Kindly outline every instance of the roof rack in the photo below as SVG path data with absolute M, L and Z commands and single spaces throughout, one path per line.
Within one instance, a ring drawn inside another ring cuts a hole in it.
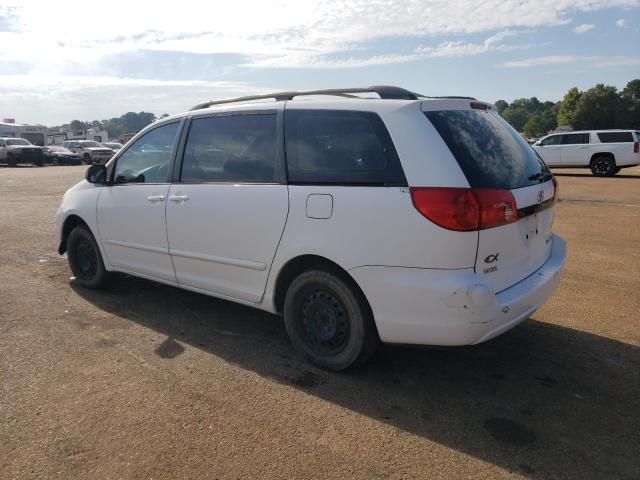
M 355 98 L 357 93 L 376 93 L 383 99 L 417 100 L 419 98 L 428 98 L 423 95 L 398 87 L 392 86 L 372 86 L 364 88 L 351 88 L 331 89 L 300 91 L 289 91 L 267 94 L 208 101 L 195 106 L 190 110 L 197 110 L 207 108 L 214 105 L 226 104 L 266 99 L 273 99 L 277 101 L 282 101 L 291 100 L 295 97 L 301 96 L 318 95 L 333 95 L 343 97 Z

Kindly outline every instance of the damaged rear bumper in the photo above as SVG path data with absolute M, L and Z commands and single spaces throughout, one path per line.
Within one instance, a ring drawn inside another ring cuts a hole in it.
M 500 335 L 525 320 L 550 298 L 557 288 L 566 257 L 566 242 L 554 234 L 550 256 L 538 270 L 526 278 L 505 290 L 495 293 L 488 284 L 471 269 L 459 270 L 436 270 L 396 267 L 368 266 L 355 268 L 349 272 L 362 289 L 371 306 L 381 340 L 388 343 L 435 345 L 466 345 L 480 343 Z

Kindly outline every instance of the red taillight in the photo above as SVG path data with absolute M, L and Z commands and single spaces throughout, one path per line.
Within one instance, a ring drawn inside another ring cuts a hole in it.
M 411 187 L 410 190 L 413 203 L 415 207 L 423 216 L 441 227 L 457 231 L 472 231 L 496 227 L 517 221 L 518 217 L 515 199 L 510 191 L 489 189 Z
M 635 142 L 634 145 L 634 153 L 640 153 L 640 142 Z

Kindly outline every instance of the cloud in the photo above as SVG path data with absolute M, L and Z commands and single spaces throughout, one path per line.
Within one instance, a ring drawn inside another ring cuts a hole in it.
M 90 17 L 71 0 L 3 0 L 18 18 L 13 27 L 21 34 L 19 54 L 13 47 L 14 43 L 0 39 L 0 58 L 21 55 L 35 61 L 47 57 L 62 60 L 81 57 L 91 62 L 105 55 L 138 49 L 172 51 L 206 54 L 228 53 L 249 56 L 258 64 L 278 63 L 271 58 L 306 59 L 297 63 L 333 66 L 325 56 L 352 51 L 367 42 L 396 37 L 409 39 L 467 34 L 479 34 L 496 31 L 564 25 L 570 22 L 570 15 L 580 11 L 589 11 L 612 7 L 640 5 L 639 0 L 486 0 L 470 8 L 467 0 L 432 0 L 408 2 L 402 0 L 346 2 L 342 0 L 275 0 L 268 2 L 253 0 L 234 0 L 203 3 L 199 0 L 181 0 L 179 8 L 154 8 L 144 1 L 111 0 L 98 19 Z M 390 52 L 386 57 L 392 62 L 403 52 Z M 449 47 L 450 51 L 469 48 L 453 43 Z M 73 28 L 59 28 L 60 25 L 73 25 Z
M 640 65 L 640 58 L 633 57 L 615 56 L 611 57 L 607 56 L 578 56 L 565 55 L 561 56 L 546 56 L 502 63 L 500 66 L 507 68 L 526 68 L 555 65 L 565 65 L 569 64 L 582 63 L 599 68 L 614 68 L 635 67 Z
M 620 19 L 615 22 L 615 23 L 617 27 L 622 28 L 626 28 L 626 21 L 624 19 Z
M 574 33 L 579 34 L 583 34 L 587 32 L 595 27 L 595 25 L 591 24 L 583 24 L 576 26 L 573 30 Z
M 524 32 L 503 31 L 488 37 L 481 43 L 455 41 L 443 42 L 434 47 L 420 45 L 408 53 L 387 54 L 364 57 L 332 58 L 328 56 L 311 56 L 307 54 L 295 54 L 264 58 L 242 65 L 247 67 L 262 68 L 309 68 L 326 69 L 355 68 L 378 65 L 394 64 L 410 62 L 426 58 L 449 58 L 470 56 L 488 53 L 494 51 L 504 52 L 533 47 L 533 44 L 506 44 L 501 41 L 507 38 Z

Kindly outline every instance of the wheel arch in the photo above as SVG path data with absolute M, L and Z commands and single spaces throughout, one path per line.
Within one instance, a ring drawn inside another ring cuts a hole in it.
M 64 221 L 61 232 L 60 243 L 58 249 L 58 253 L 61 255 L 65 253 L 67 249 L 67 240 L 69 235 L 74 228 L 80 225 L 86 227 L 93 235 L 93 233 L 89 225 L 79 216 L 75 214 L 70 214 Z
M 311 254 L 305 255 L 300 255 L 289 260 L 281 267 L 275 281 L 273 293 L 273 302 L 274 308 L 277 313 L 282 313 L 284 309 L 284 302 L 287 290 L 295 278 L 302 273 L 314 269 L 324 270 L 335 274 L 342 278 L 354 291 L 361 299 L 373 319 L 373 313 L 371 307 L 362 289 L 351 275 L 345 269 L 335 262 L 325 257 Z

